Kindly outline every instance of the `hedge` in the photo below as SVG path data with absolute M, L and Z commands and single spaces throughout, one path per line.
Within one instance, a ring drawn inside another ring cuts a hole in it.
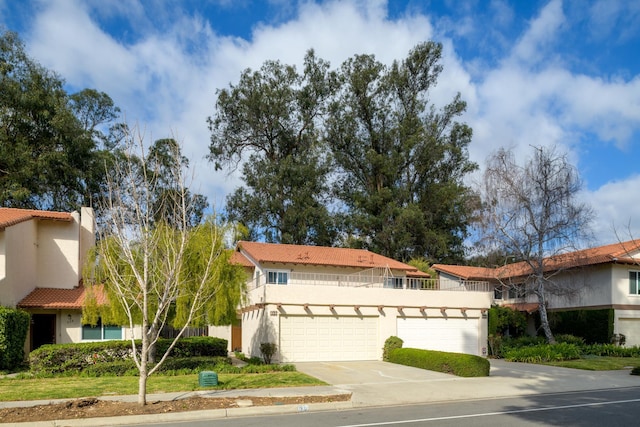
M 90 367 L 99 363 L 108 363 L 124 361 L 132 359 L 131 341 L 105 341 L 101 342 L 44 345 L 33 351 L 29 356 L 31 372 L 35 374 L 58 374 L 67 372 L 74 373 L 79 373 Z M 191 337 L 178 340 L 170 355 L 173 358 L 198 357 L 227 357 L 227 340 L 213 337 Z M 160 357 L 166 350 L 171 343 L 172 339 L 160 339 L 157 344 L 156 354 Z M 141 342 L 136 341 L 139 349 Z
M 0 370 L 11 370 L 17 367 L 23 363 L 25 352 L 25 343 L 29 327 L 30 317 L 28 313 L 22 310 L 8 308 L 0 306 Z
M 455 353 L 427 350 L 408 348 L 398 348 L 390 351 L 388 361 L 394 363 L 425 369 L 439 372 L 448 373 L 463 377 L 474 377 L 489 376 L 490 364 L 488 360 L 479 356 L 467 354 Z
M 525 347 L 513 348 L 506 351 L 504 355 L 505 360 L 509 361 L 531 363 L 535 363 L 570 360 L 579 359 L 581 355 L 581 347 L 575 344 L 565 343 L 559 343 L 555 344 L 543 344 Z

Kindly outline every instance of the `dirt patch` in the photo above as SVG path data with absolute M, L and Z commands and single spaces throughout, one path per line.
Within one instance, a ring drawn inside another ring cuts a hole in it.
M 57 404 L 41 405 L 31 407 L 11 408 L 0 409 L 0 423 L 34 422 L 41 421 L 134 415 L 156 414 L 227 408 L 235 408 L 241 406 L 264 406 L 348 401 L 351 397 L 350 393 L 324 396 L 265 397 L 244 396 L 229 398 L 215 398 L 193 397 L 172 401 L 163 401 L 151 402 L 144 406 L 140 406 L 136 403 L 107 401 L 95 398 L 79 399 Z

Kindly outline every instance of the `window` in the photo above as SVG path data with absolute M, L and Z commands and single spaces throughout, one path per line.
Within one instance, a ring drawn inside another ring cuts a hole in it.
M 525 285 L 513 285 L 509 287 L 508 293 L 508 297 L 509 299 L 513 299 L 524 298 L 526 295 L 526 290 L 524 286 Z
M 403 289 L 403 278 L 401 277 L 386 277 L 384 287 L 387 288 Z
M 267 284 L 273 284 L 286 285 L 288 281 L 288 272 L 284 271 L 268 271 L 267 274 Z
M 500 286 L 495 286 L 494 289 L 494 299 L 498 300 L 502 300 L 503 298 L 503 288 L 500 284 Z
M 638 271 L 630 271 L 629 274 L 629 293 L 632 295 L 640 295 L 640 272 Z
M 103 325 L 101 320 L 99 317 L 97 325 L 82 325 L 82 340 L 91 340 L 95 341 L 102 340 L 122 340 L 122 328 L 119 326 L 107 325 Z

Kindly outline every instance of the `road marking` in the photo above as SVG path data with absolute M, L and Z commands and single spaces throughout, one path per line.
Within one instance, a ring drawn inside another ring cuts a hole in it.
M 631 403 L 640 402 L 640 399 L 633 399 L 629 400 L 623 400 L 607 402 L 590 403 L 539 408 L 533 408 L 518 410 L 482 413 L 463 415 L 440 417 L 384 422 L 350 425 L 336 426 L 339 427 L 368 427 L 375 426 L 396 425 L 422 422 L 437 421 L 461 419 L 470 418 L 513 414 L 544 411 L 568 409 L 585 407 L 609 405 L 614 404 Z

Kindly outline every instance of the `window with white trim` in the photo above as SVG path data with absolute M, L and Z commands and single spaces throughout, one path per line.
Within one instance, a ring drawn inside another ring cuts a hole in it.
M 286 285 L 288 282 L 288 271 L 281 271 L 274 270 L 270 271 L 267 271 L 267 284 L 273 284 Z
M 386 277 L 384 287 L 387 288 L 402 289 L 403 287 L 403 278 L 401 277 Z
M 503 298 L 503 287 L 502 285 L 498 285 L 494 287 L 494 299 L 498 300 L 502 300 Z
M 103 325 L 100 317 L 96 325 L 82 325 L 82 340 L 98 341 L 103 340 L 122 340 L 122 327 L 113 325 Z
M 632 295 L 640 295 L 640 271 L 629 271 L 629 293 Z

